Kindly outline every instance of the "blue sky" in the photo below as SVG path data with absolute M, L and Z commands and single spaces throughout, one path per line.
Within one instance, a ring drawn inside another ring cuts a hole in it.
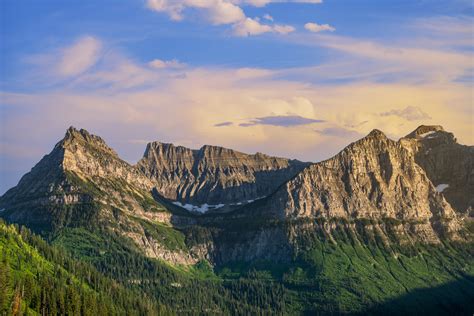
M 316 1 L 224 0 L 50 1 L 2 0 L 0 4 L 1 14 L 0 35 L 1 67 L 0 90 L 0 193 L 13 186 L 63 135 L 68 126 L 84 127 L 101 136 L 126 159 L 133 163 L 139 159 L 147 141 L 160 140 L 195 147 L 208 143 L 250 152 L 262 151 L 271 154 L 313 161 L 327 158 L 373 128 L 383 129 L 393 139 L 403 136 L 420 124 L 440 124 L 457 135 L 462 143 L 473 144 L 473 95 L 472 91 L 473 57 L 473 1 L 404 0 Z

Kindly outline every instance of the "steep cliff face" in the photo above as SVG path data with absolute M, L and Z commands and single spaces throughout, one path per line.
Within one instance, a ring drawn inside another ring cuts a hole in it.
M 331 159 L 309 166 L 288 182 L 267 200 L 264 209 L 270 210 L 281 219 L 323 219 L 334 224 L 326 223 L 323 229 L 329 231 L 336 227 L 335 220 L 340 219 L 347 223 L 346 227 L 351 228 L 351 223 L 359 221 L 367 221 L 372 223 L 372 229 L 384 231 L 384 223 L 389 221 L 395 234 L 420 241 L 437 243 L 441 237 L 457 238 L 460 225 L 452 208 L 432 184 L 421 167 L 415 163 L 414 155 L 399 142 L 391 141 L 380 131 L 374 130 L 366 137 L 350 145 Z
M 138 168 L 151 179 L 158 192 L 163 196 L 169 199 L 197 205 L 205 203 L 212 204 L 221 204 L 240 203 L 260 198 L 269 194 L 304 168 L 307 164 L 294 160 L 272 157 L 259 153 L 252 155 L 245 154 L 229 149 L 213 146 L 204 146 L 198 150 L 192 150 L 184 147 L 154 142 L 148 144 L 143 158 L 138 162 Z
M 426 126 L 422 125 L 404 138 L 404 144 L 414 152 L 416 163 L 422 167 L 432 182 L 456 211 L 461 214 L 468 214 L 473 211 L 474 205 L 474 146 L 467 146 L 459 144 L 453 134 L 444 130 L 441 126 Z

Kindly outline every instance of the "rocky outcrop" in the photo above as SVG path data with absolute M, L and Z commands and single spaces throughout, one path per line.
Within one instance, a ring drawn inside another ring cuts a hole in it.
M 414 153 L 416 163 L 422 167 L 431 181 L 437 188 L 456 211 L 461 214 L 468 214 L 474 210 L 474 146 L 467 146 L 459 144 L 453 134 L 444 130 L 441 126 L 428 126 L 422 125 L 414 131 L 406 136 L 401 142 Z
M 143 158 L 138 162 L 138 168 L 152 180 L 157 191 L 166 198 L 196 205 L 203 204 L 223 204 L 238 203 L 263 197 L 271 193 L 305 167 L 307 164 L 294 160 L 272 157 L 259 153 L 252 155 L 241 153 L 233 150 L 215 146 L 204 146 L 198 150 L 192 150 L 184 147 L 154 142 L 148 144 Z

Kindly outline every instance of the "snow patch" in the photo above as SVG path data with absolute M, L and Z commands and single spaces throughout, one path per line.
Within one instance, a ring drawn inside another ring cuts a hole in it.
M 200 206 L 198 206 L 190 204 L 183 204 L 180 202 L 176 201 L 171 203 L 173 203 L 173 204 L 181 207 L 184 208 L 189 211 L 194 212 L 204 213 L 210 210 L 222 208 L 226 205 L 221 203 L 220 204 L 212 205 L 206 204 L 208 203 L 203 204 Z
M 445 189 L 449 187 L 449 184 L 440 184 L 436 186 L 436 187 L 437 192 L 441 192 L 440 193 L 444 191 Z
M 206 203 L 199 206 L 198 205 L 188 204 L 189 203 L 184 204 L 178 201 L 174 201 L 173 204 L 186 209 L 187 210 L 193 212 L 205 213 L 209 211 L 209 210 L 213 210 L 221 208 L 225 206 L 225 205 L 226 204 L 222 203 L 211 205 Z M 267 196 L 261 196 L 263 197 L 258 197 L 254 199 L 250 199 L 242 202 L 232 203 L 229 205 L 241 205 L 251 203 L 257 200 L 259 200 L 264 198 Z
M 431 131 L 417 135 L 421 138 L 426 138 L 426 137 L 435 133 L 437 132 L 435 131 Z
M 3 209 L 0 209 L 0 213 L 5 211 L 5 208 L 1 208 Z

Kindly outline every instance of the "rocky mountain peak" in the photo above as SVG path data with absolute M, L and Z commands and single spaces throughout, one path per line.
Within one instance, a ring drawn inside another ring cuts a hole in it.
M 150 157 L 154 155 L 160 155 L 158 156 L 167 155 L 185 148 L 181 146 L 175 146 L 174 144 L 170 143 L 165 143 L 157 141 L 153 141 L 153 142 L 148 143 L 145 150 L 144 157 Z
M 56 146 L 75 152 L 79 146 L 80 147 L 86 148 L 89 150 L 101 152 L 108 155 L 112 155 L 118 158 L 118 156 L 116 152 L 106 144 L 106 143 L 101 137 L 91 134 L 87 130 L 83 129 L 77 129 L 72 126 L 67 129 L 64 137 Z
M 405 137 L 408 138 L 423 138 L 429 135 L 439 131 L 444 131 L 443 127 L 439 125 L 421 125 L 418 127 L 412 132 Z
M 366 137 L 366 138 L 381 139 L 387 139 L 387 137 L 381 130 L 377 129 L 373 129 Z

